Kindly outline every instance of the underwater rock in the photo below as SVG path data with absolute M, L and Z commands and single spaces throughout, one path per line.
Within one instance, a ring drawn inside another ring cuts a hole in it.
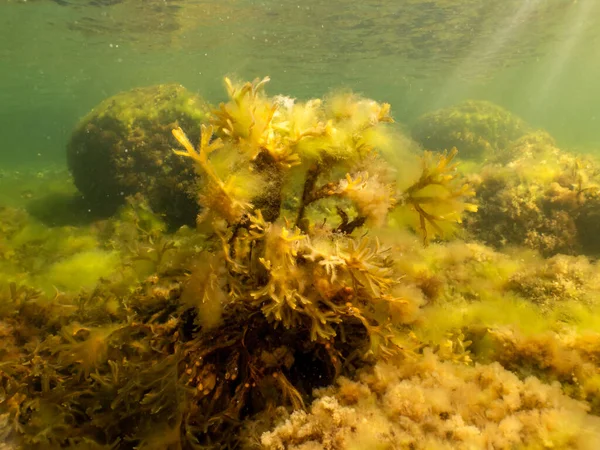
M 192 168 L 171 151 L 177 144 L 169 131 L 179 126 L 186 127 L 193 141 L 197 143 L 200 133 L 200 124 L 207 118 L 209 107 L 202 99 L 188 91 L 182 85 L 171 84 L 139 88 L 120 93 L 103 101 L 80 121 L 73 133 L 67 148 L 68 163 L 77 187 L 89 203 L 106 214 L 112 214 L 124 201 L 125 197 L 139 193 L 143 194 L 154 211 L 165 216 L 171 227 L 193 222 L 198 212 L 195 183 L 196 177 Z
M 470 180 L 476 191 L 480 207 L 479 214 L 466 218 L 466 228 L 478 239 L 497 248 L 512 245 L 525 246 L 539 251 L 543 256 L 550 256 L 558 253 L 596 255 L 600 252 L 600 244 L 597 239 L 600 223 L 595 218 L 600 205 L 600 197 L 598 179 L 599 166 L 593 159 L 568 153 L 559 149 L 547 133 L 538 131 L 518 139 L 505 153 L 517 157 L 507 164 L 488 164 Z
M 427 149 L 437 151 L 451 150 L 455 146 L 459 151 L 460 158 L 479 160 L 496 157 L 504 151 L 511 142 L 521 137 L 529 131 L 530 127 L 521 119 L 501 107 L 490 102 L 469 100 L 454 106 L 427 113 L 418 118 L 412 128 L 412 137 Z

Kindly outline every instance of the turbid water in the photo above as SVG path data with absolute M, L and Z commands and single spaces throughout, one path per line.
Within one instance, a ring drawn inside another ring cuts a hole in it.
M 347 87 L 393 105 L 395 119 L 408 122 L 428 110 L 468 98 L 491 99 L 536 125 L 547 129 L 565 146 L 593 148 L 600 144 L 597 106 L 600 102 L 600 46 L 597 41 L 600 27 L 600 4 L 592 0 L 515 0 L 491 3 L 480 0 L 433 1 L 407 0 L 396 2 L 369 0 L 363 2 L 335 1 L 170 1 L 99 1 L 3 0 L 0 6 L 0 135 L 2 167 L 63 161 L 65 143 L 78 118 L 104 98 L 131 87 L 176 81 L 212 100 L 220 99 L 223 74 L 233 74 L 245 80 L 270 74 L 272 81 L 271 91 L 302 97 L 318 96 L 332 88 Z
M 0 450 L 480 450 L 595 450 L 600 448 L 600 16 L 599 0 L 263 0 L 0 0 Z

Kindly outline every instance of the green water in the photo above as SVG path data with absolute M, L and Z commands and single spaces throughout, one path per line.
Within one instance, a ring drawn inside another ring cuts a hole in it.
M 600 0 L 0 0 L 0 450 L 264 450 L 519 449 L 594 450 L 600 448 L 600 80 Z
M 391 103 L 395 119 L 408 123 L 423 112 L 467 98 L 489 99 L 522 116 L 535 126 L 546 128 L 563 147 L 593 150 L 599 147 L 600 61 L 600 3 L 595 0 L 513 0 L 492 3 L 484 0 L 314 1 L 248 1 L 238 0 L 200 1 L 2 0 L 0 7 L 0 167 L 64 164 L 65 145 L 77 120 L 104 98 L 133 87 L 176 81 L 214 101 L 222 99 L 222 76 L 230 73 L 242 79 L 271 75 L 270 93 L 280 92 L 299 97 L 317 97 L 333 88 L 347 87 L 373 98 Z

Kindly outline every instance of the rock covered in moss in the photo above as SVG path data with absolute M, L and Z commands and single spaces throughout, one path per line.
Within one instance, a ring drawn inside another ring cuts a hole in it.
M 177 145 L 170 130 L 181 125 L 189 131 L 192 141 L 197 142 L 200 132 L 200 125 L 208 116 L 209 106 L 201 99 L 178 84 L 166 84 L 135 89 L 117 94 L 103 101 L 80 121 L 73 133 L 67 148 L 68 163 L 78 189 L 90 204 L 110 214 L 124 202 L 125 197 L 139 193 L 145 196 L 153 210 L 166 216 L 172 225 L 193 222 L 198 211 L 195 195 L 195 175 L 192 168 L 171 151 Z
M 501 107 L 490 102 L 469 100 L 455 106 L 444 108 L 422 115 L 415 123 L 412 128 L 412 137 L 427 149 L 437 151 L 449 150 L 456 146 L 461 158 L 478 160 L 495 157 L 506 149 L 511 142 L 521 137 L 529 131 L 530 127 L 521 119 Z
M 513 141 L 502 155 L 498 155 L 494 162 L 507 164 L 519 158 L 531 159 L 540 156 L 548 155 L 548 150 L 558 147 L 554 138 L 545 130 L 535 130 L 537 131 L 530 132 Z
M 543 255 L 548 256 L 559 253 L 596 255 L 600 253 L 600 242 L 597 238 L 600 227 L 600 222 L 596 220 L 600 206 L 600 187 L 598 175 L 600 168 L 595 160 L 561 151 L 547 133 L 537 132 L 518 139 L 507 151 L 514 159 L 506 164 L 488 164 L 471 180 L 477 193 L 480 213 L 466 218 L 467 227 L 477 239 L 498 248 L 508 245 L 520 245 L 540 251 Z

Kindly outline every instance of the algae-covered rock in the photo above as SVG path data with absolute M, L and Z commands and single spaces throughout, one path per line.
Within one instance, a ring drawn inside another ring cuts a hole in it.
M 466 218 L 467 228 L 478 239 L 497 248 L 512 245 L 525 246 L 539 251 L 547 257 L 558 253 L 596 255 L 600 252 L 600 242 L 597 238 L 600 224 L 595 218 L 600 207 L 600 199 L 598 177 L 599 165 L 592 158 L 575 155 L 559 149 L 552 138 L 546 133 L 538 131 L 518 139 L 507 149 L 506 154 L 517 157 L 507 164 L 488 164 L 472 180 L 480 207 L 478 215 Z
M 486 158 L 496 157 L 506 149 L 510 143 L 530 131 L 530 127 L 521 119 L 499 106 L 487 101 L 476 101 L 470 100 L 451 107 L 444 108 L 422 115 L 415 123 L 412 128 L 412 137 L 426 148 L 430 150 L 440 151 L 449 150 L 456 146 L 461 158 L 478 160 Z
M 179 126 L 184 127 L 189 131 L 192 141 L 197 142 L 200 132 L 200 125 L 207 118 L 209 107 L 202 99 L 188 91 L 181 85 L 170 84 L 140 88 L 118 94 L 103 101 L 80 121 L 73 133 L 67 148 L 68 163 L 77 187 L 90 204 L 106 213 L 112 213 L 124 200 L 126 196 L 140 193 L 144 195 L 155 212 L 165 215 L 172 225 L 193 222 L 198 210 L 195 195 L 195 177 L 192 167 L 171 151 L 177 145 L 169 130 Z

